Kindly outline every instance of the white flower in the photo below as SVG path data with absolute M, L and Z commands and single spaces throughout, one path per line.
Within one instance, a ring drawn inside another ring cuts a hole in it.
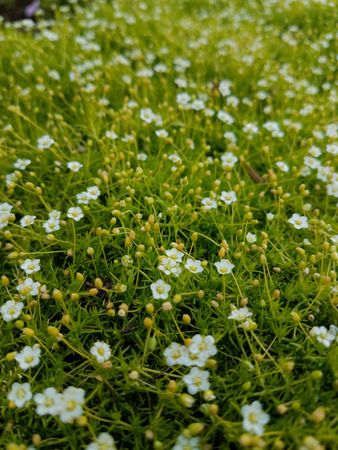
M 76 194 L 77 202 L 79 204 L 89 204 L 89 202 L 91 199 L 90 194 L 89 196 L 88 192 L 83 192 Z
M 215 263 L 218 273 L 219 273 L 222 275 L 229 274 L 231 273 L 234 266 L 228 259 L 221 259 L 221 261 Z
M 168 159 L 172 162 L 176 164 L 181 163 L 182 161 L 181 157 L 176 153 L 175 153 L 168 155 Z
M 202 206 L 203 204 L 203 209 L 206 211 L 213 209 L 217 209 L 217 204 L 216 200 L 209 197 L 208 197 L 201 199 Z
M 67 217 L 73 219 L 74 221 L 78 221 L 82 219 L 84 216 L 82 209 L 79 207 L 72 207 L 68 209 L 67 213 Z
M 88 187 L 86 192 L 91 200 L 95 200 L 99 197 L 101 193 L 98 187 L 96 186 L 91 186 L 89 187 Z
M 210 388 L 210 384 L 208 380 L 209 375 L 209 371 L 203 370 L 196 367 L 192 367 L 189 373 L 182 378 L 183 382 L 187 385 L 187 387 L 189 394 L 193 395 L 201 391 L 205 391 Z
M 5 322 L 8 322 L 15 319 L 19 317 L 24 306 L 25 305 L 21 302 L 17 302 L 13 300 L 9 300 L 4 304 L 0 307 L 0 312 L 2 315 L 2 317 Z
M 338 245 L 338 234 L 334 235 L 330 238 L 331 242 L 333 242 L 333 244 Z
M 44 135 L 38 139 L 37 144 L 38 149 L 47 149 L 51 147 L 55 142 L 51 137 L 47 135 Z
M 61 216 L 61 212 L 57 210 L 54 210 L 50 211 L 48 217 L 50 218 L 48 219 L 55 220 L 59 220 Z
M 324 326 L 317 326 L 313 327 L 310 331 L 310 335 L 316 337 L 317 341 L 324 345 L 324 346 L 328 348 L 336 339 L 338 331 L 337 327 L 333 325 L 331 325 L 329 329 L 329 330 Z
M 334 182 L 327 185 L 327 194 L 336 198 L 338 198 L 338 182 Z
M 222 166 L 224 168 L 233 168 L 238 159 L 232 152 L 227 152 L 221 156 Z
M 169 366 L 178 365 L 186 365 L 187 359 L 187 349 L 185 346 L 175 342 L 174 342 L 170 344 L 170 346 L 165 349 L 164 354 L 164 355 L 166 359 L 166 364 Z
M 337 154 L 338 156 L 338 144 L 334 143 L 330 144 L 327 144 L 326 147 L 326 151 L 331 154 L 336 156 Z
M 113 437 L 108 433 L 104 432 L 99 434 L 99 435 L 95 440 L 95 441 L 90 444 L 86 447 L 86 450 L 116 450 L 115 442 Z
M 219 90 L 222 96 L 224 97 L 230 95 L 231 91 L 230 87 L 231 89 L 232 82 L 228 80 L 221 80 L 219 84 Z
M 161 279 L 160 279 L 155 282 L 151 284 L 150 289 L 151 287 L 152 294 L 154 299 L 161 299 L 165 300 L 168 298 L 171 287 L 170 285 L 166 283 Z
M 35 223 L 34 222 L 36 218 L 36 216 L 32 215 L 25 215 L 27 216 L 23 216 L 20 220 L 20 225 L 25 228 L 26 227 L 31 225 Z
M 274 214 L 272 213 L 267 213 L 266 216 L 267 221 L 272 221 L 274 217 Z
M 255 234 L 248 232 L 246 235 L 246 240 L 251 244 L 257 241 L 257 238 Z
M 21 170 L 25 170 L 31 163 L 31 160 L 27 159 L 17 159 L 15 163 L 14 164 L 14 168 Z
M 150 108 L 145 108 L 140 110 L 140 119 L 149 124 L 156 120 L 156 116 Z
M 138 152 L 137 159 L 139 161 L 146 161 L 148 159 L 148 155 L 145 153 L 144 152 L 140 152 L 139 154 Z
M 289 172 L 289 166 L 283 161 L 278 161 L 277 163 L 276 161 L 276 166 L 283 172 Z
M 220 200 L 224 202 L 225 204 L 229 205 L 235 202 L 236 202 L 237 198 L 236 193 L 233 191 L 222 191 L 220 198 Z
M 169 134 L 166 130 L 162 129 L 158 130 L 156 130 L 155 134 L 160 138 L 167 138 Z
M 13 206 L 6 202 L 0 204 L 0 214 L 3 213 L 7 213 L 9 214 L 13 208 Z
M 0 204 L 0 229 L 1 229 L 8 225 L 11 214 L 11 209 L 12 211 L 13 206 L 6 202 Z
M 244 405 L 241 409 L 241 411 L 243 418 L 242 426 L 245 431 L 252 433 L 256 435 L 262 435 L 264 432 L 264 425 L 268 423 L 270 418 L 268 414 L 263 411 L 261 403 L 259 401 L 255 401 L 249 405 Z
M 83 166 L 84 165 L 77 161 L 72 161 L 67 163 L 67 168 L 71 170 L 71 171 L 75 173 L 79 171 Z
M 182 434 L 178 437 L 174 446 L 171 450 L 201 450 L 199 438 L 197 437 L 187 437 Z
M 26 370 L 29 368 L 37 366 L 40 362 L 41 349 L 40 348 L 37 344 L 32 347 L 28 346 L 25 346 L 20 352 L 16 354 L 15 359 L 18 362 L 21 369 Z
M 19 408 L 21 408 L 32 398 L 32 394 L 30 384 L 28 383 L 22 383 L 22 384 L 15 382 L 12 386 L 10 391 L 7 396 L 7 399 L 13 402 L 14 402 L 15 406 Z
M 94 356 L 99 363 L 102 363 L 110 359 L 111 353 L 111 349 L 109 345 L 104 342 L 100 341 L 96 341 L 90 349 L 90 353 Z
M 190 258 L 189 257 L 186 261 L 185 265 L 184 267 L 192 273 L 201 273 L 204 269 L 202 266 L 202 262 L 199 260 L 194 260 Z
M 292 217 L 287 221 L 291 224 L 297 229 L 305 229 L 309 227 L 308 220 L 306 216 L 302 216 L 296 213 L 292 215 Z
M 21 269 L 23 269 L 27 275 L 40 271 L 40 259 L 36 259 L 30 260 L 32 259 L 26 259 L 23 264 L 20 265 Z
M 39 282 L 35 282 L 29 277 L 28 277 L 16 287 L 17 290 L 22 298 L 24 298 L 28 296 L 37 296 L 39 293 L 39 289 L 41 285 Z
M 224 111 L 219 111 L 217 114 L 217 118 L 223 122 L 229 125 L 233 124 L 234 122 L 234 118 L 228 113 Z
M 49 220 L 43 223 L 42 227 L 45 229 L 46 233 L 51 233 L 60 229 L 60 221 L 55 219 L 49 219 Z
M 52 387 L 44 389 L 43 393 L 39 393 L 34 396 L 34 400 L 37 406 L 36 413 L 40 416 L 49 414 L 53 415 L 57 415 L 61 412 L 62 402 L 62 395 L 56 391 L 56 389 Z
M 232 131 L 228 131 L 223 134 L 225 135 L 223 135 L 226 140 L 232 142 L 232 143 L 236 143 L 237 142 L 237 138 L 235 134 L 236 133 L 230 132 Z
M 71 422 L 82 415 L 85 395 L 85 391 L 83 389 L 70 386 L 70 387 L 66 388 L 63 393 L 61 397 L 61 401 L 60 410 L 59 416 L 61 421 L 66 423 Z
M 118 135 L 113 131 L 106 131 L 105 133 L 105 137 L 109 138 L 110 139 L 114 140 L 118 138 Z
M 185 253 L 181 252 L 175 248 L 171 248 L 173 249 L 166 250 L 165 254 L 172 259 L 177 262 L 182 262 L 182 261 L 184 254 Z
M 239 321 L 243 321 L 247 320 L 251 315 L 252 317 L 252 312 L 250 311 L 245 307 L 237 309 L 234 309 L 228 317 L 228 319 Z

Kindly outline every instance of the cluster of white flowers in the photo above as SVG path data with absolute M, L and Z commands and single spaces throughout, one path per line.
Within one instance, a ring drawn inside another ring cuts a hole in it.
M 87 190 L 77 194 L 76 196 L 78 205 L 79 204 L 83 204 L 87 205 L 92 200 L 97 200 L 101 193 L 99 188 L 98 187 L 94 185 L 87 188 Z
M 36 405 L 36 413 L 41 416 L 48 415 L 58 416 L 62 422 L 69 423 L 80 417 L 83 413 L 83 408 L 85 400 L 85 390 L 71 386 L 66 388 L 61 394 L 53 387 L 48 387 L 41 393 L 35 394 L 33 398 L 30 383 L 20 383 L 14 382 L 7 396 L 7 399 L 12 402 L 16 407 L 21 408 L 25 406 L 27 402 L 33 399 Z
M 197 334 L 193 336 L 188 345 L 184 345 L 174 342 L 170 346 L 165 349 L 164 354 L 168 366 L 179 365 L 190 367 L 193 366 L 204 367 L 206 362 L 209 358 L 217 353 L 214 339 L 211 335 L 203 336 Z
M 183 262 L 184 253 L 173 248 L 165 251 L 165 256 L 160 257 L 160 262 L 158 266 L 158 269 L 163 272 L 167 275 L 173 275 L 177 277 L 182 273 L 181 263 L 184 264 L 183 267 L 192 273 L 196 274 L 201 273 L 204 269 L 202 261 L 195 259 L 189 257 Z
M 52 210 L 49 214 L 49 217 L 47 221 L 42 224 L 43 228 L 45 229 L 46 233 L 52 233 L 59 230 L 60 228 L 60 224 L 61 212 L 56 210 Z
M 209 375 L 209 371 L 200 369 L 204 367 L 208 359 L 217 353 L 217 349 L 215 345 L 215 340 L 211 335 L 203 336 L 196 334 L 191 339 L 187 345 L 182 345 L 175 342 L 165 349 L 164 354 L 168 366 L 180 365 L 183 366 L 192 367 L 189 373 L 183 376 L 182 380 L 187 387 L 189 394 L 193 395 L 199 392 L 206 392 L 210 390 Z M 209 398 L 214 398 L 212 392 Z
M 224 204 L 229 205 L 234 204 L 237 200 L 237 196 L 235 192 L 233 191 L 222 191 L 220 196 L 213 195 L 213 197 L 207 197 L 202 199 L 201 202 L 203 206 L 203 211 L 208 211 L 212 209 L 217 209 L 217 199 L 221 200 Z

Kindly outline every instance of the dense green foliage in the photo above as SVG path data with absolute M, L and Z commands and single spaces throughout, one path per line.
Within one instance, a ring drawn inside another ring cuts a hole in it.
M 328 450 L 336 448 L 338 431 L 336 394 L 338 382 L 336 262 L 337 254 L 337 100 L 334 2 L 309 0 L 220 1 L 215 0 L 97 1 L 85 6 L 60 6 L 50 18 L 0 25 L 0 263 L 0 448 L 14 449 L 113 449 L 115 445 L 94 443 L 100 433 L 110 433 L 118 449 L 271 449 Z M 201 361 L 196 389 L 203 384 L 199 377 L 208 376 L 209 386 L 194 394 L 187 378 L 193 359 L 171 365 L 164 353 L 175 342 L 183 353 L 193 346 L 197 335 L 214 337 L 194 357 Z M 55 398 L 64 406 L 54 414 L 40 415 L 35 395 L 50 387 L 56 388 Z M 66 395 L 68 387 L 83 389 L 84 398 L 77 413 L 67 421 L 60 410 L 75 407 Z M 20 406 L 23 391 L 12 395 L 14 383 L 29 383 L 31 394 Z M 102 361 L 92 346 L 103 341 L 111 351 Z M 28 346 L 38 360 L 22 360 L 23 346 Z M 257 401 L 264 412 L 247 413 L 247 406 Z M 225 275 L 215 263 L 222 262 Z M 164 282 L 156 292 L 157 279 Z

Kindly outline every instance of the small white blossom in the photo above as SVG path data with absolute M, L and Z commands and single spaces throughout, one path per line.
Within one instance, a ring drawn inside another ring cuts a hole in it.
M 27 275 L 38 272 L 41 269 L 40 264 L 40 259 L 26 259 L 23 264 L 20 265 L 21 269 L 23 269 Z
M 43 223 L 42 227 L 45 229 L 46 233 L 52 233 L 58 230 L 60 230 L 60 221 L 55 219 L 49 219 L 49 220 Z
M 98 436 L 91 444 L 87 445 L 85 449 L 88 450 L 116 450 L 116 447 L 114 439 L 110 434 L 106 432 L 101 432 Z
M 296 213 L 292 215 L 292 217 L 287 221 L 291 224 L 297 229 L 305 229 L 309 228 L 308 220 L 306 216 L 302 216 Z
M 15 406 L 19 408 L 20 408 L 24 407 L 27 402 L 32 398 L 32 394 L 30 384 L 28 383 L 19 383 L 15 382 L 12 386 L 10 391 L 7 396 L 7 399 L 13 402 L 14 402 Z
M 61 399 L 61 404 L 59 416 L 61 421 L 67 423 L 71 422 L 75 419 L 81 416 L 83 412 L 83 408 L 85 397 L 85 390 L 71 386 L 66 388 L 63 393 Z
M 221 193 L 220 200 L 224 202 L 225 204 L 229 205 L 237 201 L 237 196 L 235 192 L 233 191 L 222 191 Z
M 239 321 L 243 321 L 247 320 L 251 315 L 252 317 L 252 312 L 250 311 L 245 307 L 237 309 L 234 309 L 228 317 L 228 319 Z
M 25 346 L 20 352 L 16 354 L 15 359 L 18 362 L 21 369 L 26 370 L 33 367 L 37 366 L 40 362 L 41 349 L 40 348 L 37 344 L 32 347 L 28 346 Z
M 194 260 L 190 258 L 188 258 L 186 262 L 184 267 L 192 273 L 201 273 L 204 269 L 202 266 L 202 262 L 198 260 Z
M 248 232 L 246 235 L 246 240 L 251 244 L 255 243 L 257 240 L 257 238 L 255 234 Z
M 192 367 L 189 373 L 182 378 L 183 382 L 187 385 L 187 387 L 189 394 L 193 395 L 199 392 L 208 390 L 210 388 L 210 384 L 208 380 L 209 375 L 209 371 L 203 370 L 196 367 Z
M 155 282 L 151 284 L 150 289 L 151 287 L 152 294 L 154 299 L 161 299 L 165 300 L 168 298 L 171 287 L 170 285 L 166 283 L 161 279 L 160 279 Z
M 233 168 L 238 159 L 232 152 L 227 152 L 221 156 L 222 167 L 228 169 L 229 169 Z
M 208 197 L 201 199 L 202 206 L 203 204 L 203 209 L 206 211 L 208 211 L 212 209 L 217 209 L 217 204 L 216 200 L 209 197 Z
M 72 207 L 68 209 L 67 213 L 67 217 L 73 219 L 74 221 L 78 221 L 82 219 L 84 216 L 82 209 L 79 207 Z
M 25 305 L 21 302 L 17 302 L 13 300 L 9 300 L 4 304 L 0 307 L 0 312 L 4 321 L 8 322 L 15 319 L 19 317 L 24 306 Z
M 172 450 L 201 450 L 199 438 L 197 437 L 188 437 L 182 434 L 183 435 L 178 436 L 178 437 L 175 444 L 172 448 Z
M 19 170 L 24 170 L 31 164 L 31 160 L 27 159 L 17 159 L 15 163 L 14 164 L 14 168 L 18 169 Z
M 75 173 L 79 171 L 83 166 L 84 165 L 77 161 L 72 161 L 67 163 L 67 168 L 73 172 Z
M 62 395 L 56 391 L 56 389 L 52 387 L 48 387 L 41 393 L 34 395 L 34 400 L 37 406 L 36 413 L 40 416 L 46 415 L 48 414 L 53 415 L 57 415 L 61 412 L 62 404 Z
M 263 411 L 261 403 L 259 401 L 255 401 L 249 405 L 244 405 L 241 409 L 241 411 L 243 418 L 242 426 L 245 431 L 252 433 L 256 435 L 262 435 L 264 432 L 264 426 L 269 422 L 270 416 Z
M 331 325 L 329 329 L 328 329 L 324 326 L 317 326 L 313 327 L 310 331 L 310 335 L 316 337 L 317 341 L 324 345 L 326 347 L 330 347 L 331 345 L 336 339 L 338 333 L 338 329 L 335 325 Z
M 218 273 L 222 275 L 229 274 L 231 273 L 234 266 L 228 259 L 221 259 L 221 261 L 215 263 Z
M 24 215 L 20 220 L 20 225 L 24 228 L 33 224 L 36 218 L 36 216 L 32 215 Z
M 43 135 L 38 139 L 37 144 L 38 149 L 47 149 L 51 147 L 55 142 L 51 137 L 47 135 Z
M 102 363 L 110 359 L 111 353 L 111 349 L 109 345 L 104 342 L 98 341 L 93 344 L 93 345 L 90 349 L 90 353 L 94 356 L 99 363 Z
M 28 296 L 37 296 L 39 293 L 39 289 L 41 285 L 39 282 L 35 282 L 29 277 L 24 280 L 24 281 L 19 283 L 19 284 L 16 288 L 22 298 L 26 298 Z

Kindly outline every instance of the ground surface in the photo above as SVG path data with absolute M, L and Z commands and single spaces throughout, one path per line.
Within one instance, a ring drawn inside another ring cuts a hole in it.
M 335 397 L 338 385 L 336 261 L 337 257 L 337 101 L 334 3 L 329 1 L 216 1 L 208 0 L 121 2 L 96 1 L 57 9 L 54 20 L 39 12 L 35 20 L 0 25 L 0 264 L 1 268 L 0 329 L 0 448 L 17 449 L 235 449 L 250 448 L 317 450 L 337 448 L 338 427 Z

